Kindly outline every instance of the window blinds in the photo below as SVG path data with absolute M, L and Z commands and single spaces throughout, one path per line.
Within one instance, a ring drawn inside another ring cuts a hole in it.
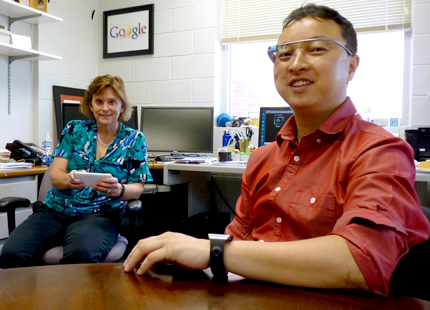
M 222 5 L 222 43 L 235 43 L 251 41 L 279 39 L 282 29 L 282 22 L 290 12 L 306 3 L 312 3 L 320 5 L 325 5 L 336 10 L 353 24 L 357 32 L 382 31 L 403 29 L 407 30 L 411 28 L 411 0 L 315 0 L 311 1 L 295 0 L 223 0 Z

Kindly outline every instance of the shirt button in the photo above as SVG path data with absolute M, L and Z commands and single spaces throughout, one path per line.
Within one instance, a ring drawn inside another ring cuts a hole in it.
M 313 196 L 310 201 L 311 204 L 314 204 L 316 200 Z
M 277 192 L 281 190 L 280 186 L 279 188 L 278 186 L 276 189 L 275 187 L 275 191 L 277 191 Z
M 279 217 L 276 219 L 277 223 L 281 223 L 282 222 L 282 218 Z
M 300 159 L 300 157 L 298 156 L 294 156 L 294 161 L 298 162 Z
M 316 141 L 317 143 L 321 143 L 321 139 L 317 139 Z

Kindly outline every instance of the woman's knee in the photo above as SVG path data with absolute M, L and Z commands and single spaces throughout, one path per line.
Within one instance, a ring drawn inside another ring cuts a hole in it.
M 64 246 L 64 252 L 63 257 L 59 262 L 63 264 L 86 263 L 98 263 L 102 261 L 107 255 L 110 249 L 102 246 L 93 245 L 85 244 L 81 244 L 77 245 L 70 245 Z
M 38 265 L 42 264 L 41 256 L 36 253 L 24 250 L 14 246 L 6 242 L 3 247 L 1 252 L 0 259 L 0 268 L 4 269 L 9 268 L 24 267 Z

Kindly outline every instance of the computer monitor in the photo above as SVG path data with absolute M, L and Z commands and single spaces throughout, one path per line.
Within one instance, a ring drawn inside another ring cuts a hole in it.
M 65 102 L 62 106 L 63 111 L 62 112 L 62 119 L 63 127 L 70 121 L 73 120 L 88 120 L 88 117 L 83 114 L 79 111 L 79 104 L 75 103 L 69 103 Z M 138 124 L 137 107 L 134 106 L 133 109 L 132 115 L 129 121 L 123 122 L 123 124 L 134 129 L 138 129 Z M 58 138 L 60 136 L 63 129 L 64 128 L 59 129 L 59 134 Z
M 213 119 L 214 109 L 211 107 L 142 107 L 141 112 L 141 130 L 146 136 L 148 152 L 152 153 L 159 152 L 163 152 L 171 153 L 175 152 L 182 153 L 213 153 L 213 137 L 214 117 Z
M 263 146 L 275 141 L 277 135 L 279 131 L 285 123 L 294 113 L 289 107 L 260 107 L 259 135 L 259 139 L 258 146 Z

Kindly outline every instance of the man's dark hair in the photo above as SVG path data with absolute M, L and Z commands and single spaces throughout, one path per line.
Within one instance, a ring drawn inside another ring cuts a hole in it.
M 342 16 L 337 11 L 326 6 L 317 5 L 313 4 L 307 4 L 291 12 L 283 22 L 283 30 L 288 26 L 294 22 L 302 19 L 309 16 L 311 17 L 329 20 L 332 20 L 338 24 L 341 28 L 341 33 L 343 37 L 346 41 L 346 47 L 355 55 L 357 51 L 357 35 L 353 27 L 352 23 Z

